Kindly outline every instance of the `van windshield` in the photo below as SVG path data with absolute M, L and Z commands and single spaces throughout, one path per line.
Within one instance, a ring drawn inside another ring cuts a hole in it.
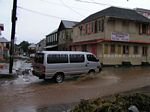
M 88 61 L 97 62 L 99 61 L 94 55 L 88 54 L 87 55 L 87 59 Z
M 35 55 L 34 62 L 43 64 L 44 60 L 44 53 L 38 53 Z

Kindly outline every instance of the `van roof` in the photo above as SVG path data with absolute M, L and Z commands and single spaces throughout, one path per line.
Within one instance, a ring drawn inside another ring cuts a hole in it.
M 37 53 L 39 53 L 52 54 L 54 53 L 58 54 L 62 53 L 60 54 L 67 54 L 65 53 L 69 54 L 73 53 L 74 54 L 93 54 L 89 52 L 75 51 L 41 51 Z

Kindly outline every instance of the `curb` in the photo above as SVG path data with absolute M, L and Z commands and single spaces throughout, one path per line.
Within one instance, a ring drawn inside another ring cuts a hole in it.
M 0 78 L 15 78 L 17 76 L 9 75 L 1 75 L 0 73 Z

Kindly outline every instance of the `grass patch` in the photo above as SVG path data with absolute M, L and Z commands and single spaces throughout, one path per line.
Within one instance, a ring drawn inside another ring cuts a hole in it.
M 135 105 L 138 109 L 141 112 L 150 112 L 150 96 L 148 95 L 137 93 L 133 94 L 123 95 L 120 95 L 112 96 L 108 98 L 100 98 L 88 100 L 81 100 L 80 104 L 79 104 L 72 110 L 70 111 L 73 112 L 128 112 L 128 108 L 132 105 Z

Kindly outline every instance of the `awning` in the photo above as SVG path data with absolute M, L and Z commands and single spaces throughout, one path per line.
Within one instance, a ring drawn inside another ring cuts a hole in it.
M 44 47 L 45 48 L 51 48 L 59 46 L 57 45 L 53 45 Z
M 76 42 L 71 45 L 83 45 L 90 44 L 94 44 L 98 43 L 103 42 L 103 39 L 95 39 L 97 40 L 92 40 L 86 41 Z

